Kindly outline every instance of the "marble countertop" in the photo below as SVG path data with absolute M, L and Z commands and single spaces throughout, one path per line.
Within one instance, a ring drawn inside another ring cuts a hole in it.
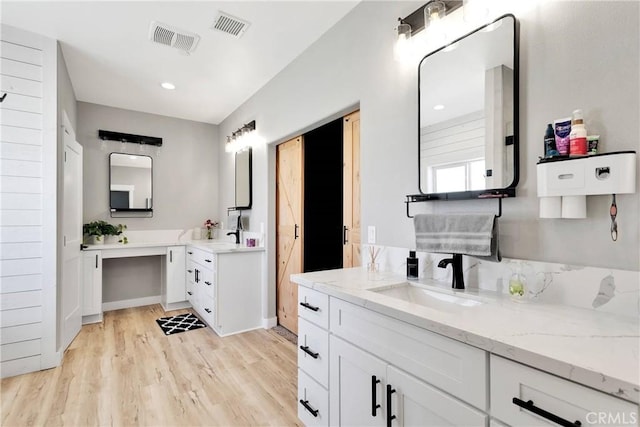
M 126 244 L 120 243 L 96 245 L 84 245 L 87 247 L 83 250 L 115 250 L 141 248 L 165 247 L 170 246 L 190 245 L 203 250 L 211 251 L 215 253 L 227 253 L 244 252 L 265 251 L 264 247 L 247 247 L 243 245 L 237 245 L 231 242 L 216 240 L 192 240 L 182 241 L 170 240 L 168 241 L 130 242 Z
M 453 292 L 448 284 L 427 280 L 410 280 L 440 293 L 459 296 L 482 304 L 467 306 L 434 300 L 428 307 L 376 292 L 408 281 L 404 276 L 388 272 L 370 273 L 360 267 L 291 275 L 291 280 L 298 284 L 330 295 L 496 354 L 636 403 L 640 401 L 640 332 L 639 319 L 573 307 L 538 303 L 515 302 L 505 295 L 474 289 Z

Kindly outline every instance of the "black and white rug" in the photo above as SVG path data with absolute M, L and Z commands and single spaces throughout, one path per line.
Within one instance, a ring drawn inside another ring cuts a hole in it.
M 170 335 L 206 327 L 205 323 L 192 313 L 186 313 L 179 315 L 157 319 L 156 321 L 163 331 L 165 335 Z

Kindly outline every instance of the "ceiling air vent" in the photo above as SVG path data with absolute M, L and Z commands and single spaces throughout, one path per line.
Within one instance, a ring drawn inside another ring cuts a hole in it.
M 212 29 L 226 33 L 233 36 L 237 38 L 241 37 L 248 28 L 250 24 L 246 21 L 240 19 L 219 10 L 218 15 L 215 19 Z
M 194 51 L 200 39 L 199 35 L 170 26 L 166 24 L 154 21 L 151 24 L 149 31 L 149 39 L 153 42 L 172 47 L 190 53 Z

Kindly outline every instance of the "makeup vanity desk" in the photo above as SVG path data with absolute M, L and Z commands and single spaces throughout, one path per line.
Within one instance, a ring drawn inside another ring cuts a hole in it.
M 193 274 L 189 271 L 190 257 L 194 252 L 211 254 L 215 257 L 222 254 L 240 254 L 248 252 L 264 252 L 264 247 L 246 247 L 227 242 L 204 240 L 182 241 L 178 238 L 172 238 L 162 241 L 152 241 L 121 244 L 88 245 L 82 250 L 83 268 L 82 324 L 101 322 L 103 318 L 103 311 L 160 303 L 165 311 L 191 307 L 192 301 L 187 293 L 193 283 Z M 103 288 L 103 273 L 102 264 L 104 259 L 139 257 L 161 256 L 161 294 L 144 298 L 106 303 L 102 302 Z M 256 289 L 260 290 L 260 281 L 261 268 L 259 264 L 250 270 L 255 272 Z M 261 263 L 261 254 L 255 254 L 250 260 Z M 233 256 L 224 256 L 229 259 L 244 258 Z

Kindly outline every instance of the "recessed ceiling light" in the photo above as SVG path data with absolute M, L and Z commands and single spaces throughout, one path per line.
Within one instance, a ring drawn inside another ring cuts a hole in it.
M 169 82 L 163 82 L 162 84 L 161 82 L 161 87 L 167 90 L 173 90 L 175 89 L 175 85 Z
M 434 111 L 435 110 L 443 110 L 445 108 L 444 105 L 440 104 L 433 106 Z

